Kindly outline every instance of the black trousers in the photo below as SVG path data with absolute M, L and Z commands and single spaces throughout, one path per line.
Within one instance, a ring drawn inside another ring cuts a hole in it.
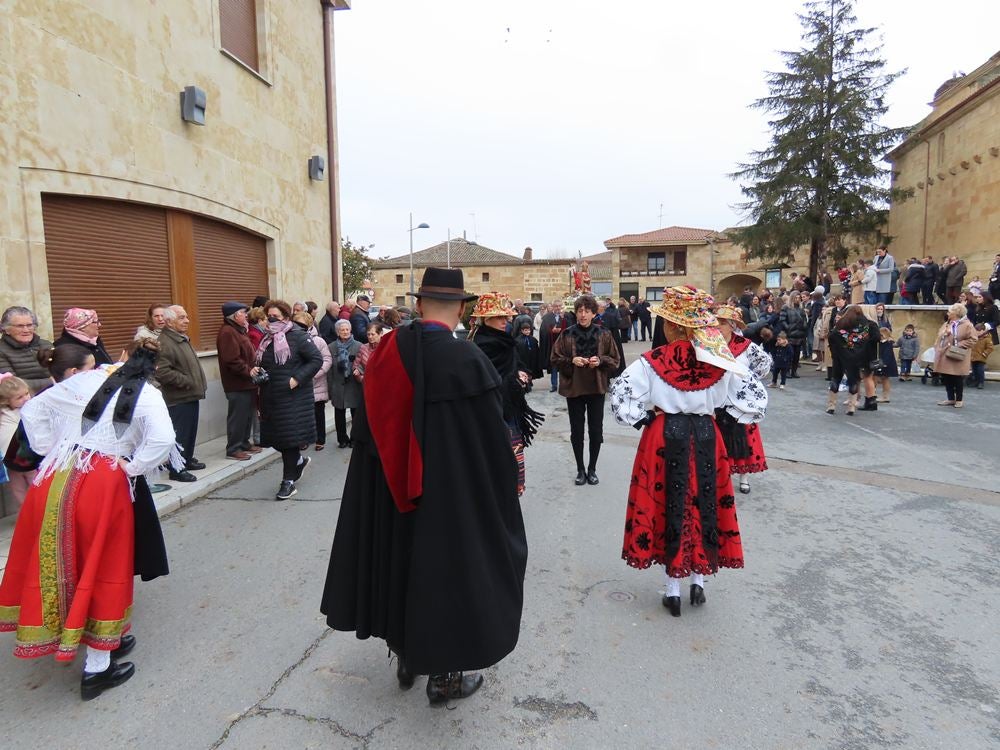
M 244 451 L 250 447 L 251 435 L 253 426 L 254 406 L 254 390 L 226 392 L 226 398 L 228 403 L 227 420 L 227 441 L 226 454 L 231 455 L 240 451 Z
M 570 397 L 566 398 L 571 432 L 571 444 L 573 448 L 578 470 L 584 470 L 583 457 L 584 428 L 585 420 L 588 429 L 589 441 L 590 464 L 587 468 L 592 470 L 596 467 L 596 463 L 603 437 L 603 423 L 605 394 L 593 394 L 576 397 Z
M 947 400 L 958 401 L 962 401 L 964 393 L 964 378 L 960 375 L 941 374 L 940 378 L 946 389 Z
M 346 409 L 335 408 L 335 423 L 338 445 L 346 444 L 350 443 L 350 437 L 347 431 L 346 420 Z M 352 422 L 355 414 L 355 409 L 351 409 Z
M 298 474 L 298 465 L 300 461 L 301 455 L 299 448 L 286 449 L 281 450 L 283 469 L 282 480 L 296 481 Z
M 326 437 L 326 410 L 325 412 L 326 401 L 316 401 L 314 405 L 315 411 L 316 437 L 316 445 L 325 445 Z
M 200 401 L 193 401 L 167 407 L 175 431 L 176 439 L 186 464 L 194 460 L 194 450 L 198 426 Z
M 641 336 L 641 340 L 645 341 L 652 338 L 651 327 L 651 321 L 641 320 L 640 324 Z

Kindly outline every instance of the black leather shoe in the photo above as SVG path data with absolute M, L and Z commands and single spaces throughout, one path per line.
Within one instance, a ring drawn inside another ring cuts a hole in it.
M 670 596 L 664 595 L 662 598 L 662 605 L 669 610 L 672 616 L 677 617 L 681 616 L 680 596 Z
M 112 661 L 116 661 L 121 658 L 129 654 L 134 648 L 136 644 L 136 639 L 134 635 L 126 634 L 121 637 L 120 643 L 119 647 L 111 652 Z
M 113 660 L 110 666 L 105 671 L 97 673 L 90 673 L 84 672 L 81 682 L 81 697 L 85 702 L 97 697 L 104 691 L 120 685 L 127 681 L 134 675 L 135 667 L 131 662 L 124 662 L 117 665 Z
M 201 470 L 206 469 L 206 464 L 194 459 L 186 463 L 185 468 L 192 471 Z
M 706 603 L 706 599 L 703 587 L 697 584 L 691 584 L 690 589 L 690 602 L 692 606 L 698 606 Z
M 599 480 L 594 469 L 587 472 L 586 479 L 587 485 L 595 485 L 599 484 Z
M 412 688 L 415 677 L 408 669 L 403 658 L 397 654 L 397 670 L 396 674 L 400 689 L 405 690 Z
M 180 472 L 170 471 L 169 476 L 170 480 L 182 482 L 194 482 L 198 480 L 196 476 L 185 470 Z
M 579 486 L 584 485 L 587 481 L 587 475 L 583 470 L 579 470 L 575 480 L 575 484 Z
M 438 675 L 431 675 L 428 680 L 426 691 L 431 706 L 445 703 L 449 700 L 465 698 L 476 692 L 484 682 L 481 674 L 477 673 L 466 675 L 462 672 L 454 672 Z

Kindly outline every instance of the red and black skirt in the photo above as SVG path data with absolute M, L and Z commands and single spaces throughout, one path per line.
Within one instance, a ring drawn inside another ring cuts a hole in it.
M 734 457 L 730 459 L 731 473 L 740 474 L 759 473 L 767 470 L 766 456 L 763 447 L 759 428 L 757 424 L 744 425 L 746 432 L 747 455 L 740 457 Z
M 721 567 L 743 568 L 744 562 L 729 463 L 724 444 L 713 417 L 705 415 L 658 415 L 644 428 L 634 463 L 628 499 L 622 557 L 629 566 L 642 569 L 655 564 L 664 564 L 670 577 L 685 577 L 692 573 L 713 574 Z

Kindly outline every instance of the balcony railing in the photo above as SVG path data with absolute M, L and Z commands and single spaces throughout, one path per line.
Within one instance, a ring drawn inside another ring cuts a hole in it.
M 660 271 L 640 270 L 626 270 L 622 269 L 620 272 L 620 277 L 640 277 L 663 276 L 679 276 L 686 275 L 686 270 L 676 270 L 672 269 Z

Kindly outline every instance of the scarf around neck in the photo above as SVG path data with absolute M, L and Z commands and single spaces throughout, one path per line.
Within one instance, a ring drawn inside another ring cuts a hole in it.
M 85 335 L 82 331 L 65 327 L 66 334 L 67 333 L 74 338 L 91 346 L 97 345 L 98 336 L 90 337 Z
M 351 347 L 354 342 L 353 338 L 345 340 L 335 339 L 336 349 L 336 358 L 338 370 L 346 379 L 350 373 L 349 356 Z
M 287 332 L 291 330 L 295 324 L 291 321 L 286 320 L 269 323 L 264 337 L 258 346 L 256 354 L 256 362 L 260 363 L 267 346 L 273 342 L 275 363 L 282 366 L 288 361 L 290 354 L 290 349 L 287 339 Z

